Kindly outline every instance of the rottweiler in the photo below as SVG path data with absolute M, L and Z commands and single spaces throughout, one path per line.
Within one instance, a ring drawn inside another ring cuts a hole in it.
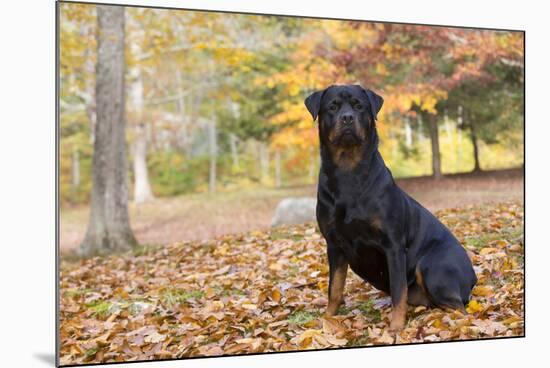
M 334 315 L 343 301 L 343 294 L 348 266 L 358 275 L 378 289 L 391 296 L 392 308 L 390 331 L 400 331 L 405 325 L 407 304 L 464 310 L 477 279 L 470 259 L 465 250 L 449 230 L 429 211 L 397 186 L 378 149 L 379 140 L 376 127 L 377 115 L 383 104 L 383 98 L 374 92 L 359 85 L 333 85 L 324 90 L 315 92 L 305 99 L 305 104 L 314 121 L 318 118 L 321 162 L 318 187 L 316 215 L 320 231 L 326 240 L 329 266 L 329 299 L 326 315 Z

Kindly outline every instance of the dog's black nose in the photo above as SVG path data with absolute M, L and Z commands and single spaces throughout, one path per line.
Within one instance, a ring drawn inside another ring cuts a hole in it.
M 343 114 L 341 117 L 341 121 L 346 124 L 348 124 L 353 123 L 354 119 L 354 118 L 353 114 Z

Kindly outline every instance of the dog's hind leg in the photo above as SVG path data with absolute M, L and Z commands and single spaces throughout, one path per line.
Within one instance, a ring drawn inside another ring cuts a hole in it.
M 438 250 L 432 250 L 419 261 L 416 270 L 417 283 L 421 286 L 425 294 L 434 305 L 446 309 L 457 309 L 465 312 L 464 306 L 468 302 L 471 289 L 471 284 L 456 263 L 457 259 L 450 259 L 448 254 Z M 463 256 L 467 257 L 465 252 Z
M 407 304 L 414 306 L 423 306 L 430 307 L 432 304 L 427 295 L 419 285 L 417 282 L 416 282 L 409 286 L 408 291 L 408 297 Z

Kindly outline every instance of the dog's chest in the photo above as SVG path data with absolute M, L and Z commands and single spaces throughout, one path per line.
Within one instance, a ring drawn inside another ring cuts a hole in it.
M 380 218 L 374 210 L 369 211 L 369 207 L 357 202 L 349 201 L 342 202 L 336 201 L 331 216 L 332 230 L 337 238 L 339 246 L 345 248 L 346 253 L 351 254 L 355 254 L 362 250 L 359 248 L 372 247 L 378 248 L 381 244 L 382 238 L 382 230 Z
M 383 234 L 375 214 L 368 214 L 355 207 L 351 207 L 340 213 L 335 208 L 334 215 L 334 223 L 333 230 L 336 239 L 335 243 L 344 253 L 353 271 L 365 280 L 373 285 L 380 290 L 389 291 L 387 264 L 384 253 L 383 238 Z

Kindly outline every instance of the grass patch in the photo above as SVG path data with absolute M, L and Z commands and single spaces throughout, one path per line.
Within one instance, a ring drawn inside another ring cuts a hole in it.
M 91 288 L 85 288 L 81 289 L 77 288 L 75 289 L 70 289 L 66 291 L 65 291 L 64 295 L 67 297 L 72 298 L 79 297 L 84 295 L 87 293 L 92 292 L 95 290 Z
M 467 246 L 478 248 L 482 248 L 487 246 L 490 242 L 502 239 L 513 241 L 519 238 L 523 235 L 523 227 L 511 227 L 513 228 L 502 229 L 502 231 L 494 233 L 489 233 L 483 234 L 476 236 L 465 238 L 465 242 Z
M 150 255 L 158 246 L 151 244 L 140 244 L 138 245 L 132 249 L 132 252 L 133 256 L 137 257 L 146 255 Z
M 310 312 L 302 310 L 301 311 L 297 311 L 292 313 L 288 316 L 288 321 L 293 324 L 302 325 L 312 321 L 318 318 L 320 313 L 316 312 Z
M 163 303 L 170 306 L 178 304 L 183 303 L 191 299 L 200 299 L 204 296 L 204 292 L 195 290 L 193 291 L 186 291 L 178 289 L 169 289 L 162 294 L 161 299 Z
M 223 289 L 219 294 L 222 296 L 230 296 L 235 295 L 242 296 L 246 296 L 247 294 L 244 290 L 238 289 Z
M 354 310 L 360 311 L 362 315 L 371 321 L 377 323 L 381 321 L 381 312 L 373 307 L 373 301 L 368 300 L 370 301 L 362 302 L 350 307 L 342 306 L 338 309 L 338 314 L 346 314 L 344 315 L 350 314 Z
M 288 229 L 283 228 L 279 230 L 272 230 L 269 235 L 270 239 L 273 240 L 277 240 L 286 239 L 290 240 L 297 241 L 303 240 L 304 236 L 305 235 L 293 233 L 291 234 Z
M 88 348 L 85 352 L 86 359 L 87 358 L 91 358 L 95 356 L 98 350 L 97 346 L 89 349 Z
M 95 301 L 86 305 L 92 313 L 93 318 L 94 317 L 105 317 L 111 313 L 113 306 L 113 304 L 107 301 Z

